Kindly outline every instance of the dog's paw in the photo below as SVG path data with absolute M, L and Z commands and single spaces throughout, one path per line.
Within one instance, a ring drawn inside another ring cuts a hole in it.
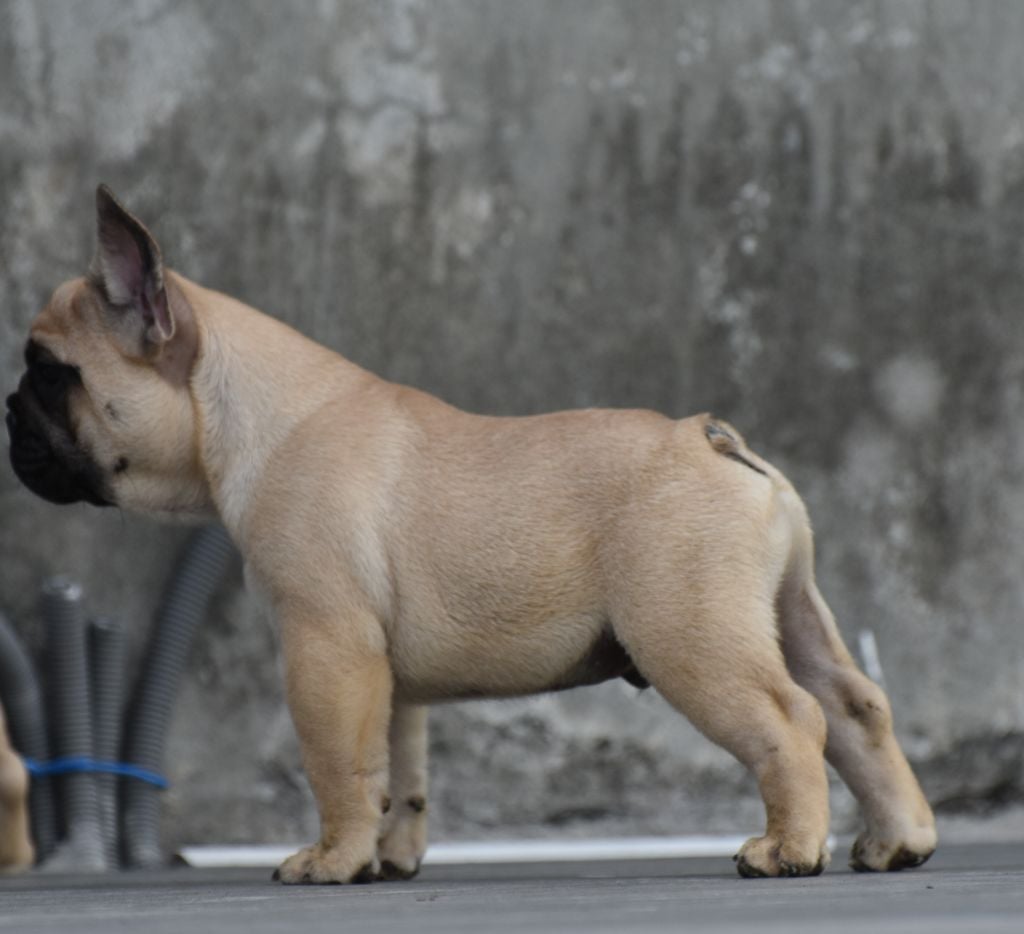
M 284 861 L 273 875 L 273 880 L 288 884 L 339 884 L 371 882 L 380 875 L 381 865 L 374 855 L 358 854 L 352 850 L 340 847 L 325 848 L 322 844 L 318 843 L 301 850 Z
M 799 843 L 767 836 L 748 839 L 734 858 L 739 874 L 747 878 L 808 876 L 819 875 L 829 863 L 830 855 L 826 847 L 815 844 Z
M 420 797 L 414 800 L 416 807 L 409 806 L 407 810 L 399 810 L 387 825 L 378 845 L 378 853 L 381 866 L 381 878 L 387 880 L 412 878 L 417 874 L 426 848 L 427 836 L 427 822 Z
M 938 840 L 933 827 L 921 827 L 901 838 L 887 840 L 874 837 L 867 833 L 862 833 L 856 840 L 851 850 L 849 865 L 855 870 L 863 872 L 897 871 L 922 865 L 934 852 Z

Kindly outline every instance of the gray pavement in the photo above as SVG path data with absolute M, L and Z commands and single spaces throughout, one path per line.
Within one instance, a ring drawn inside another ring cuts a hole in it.
M 271 883 L 267 869 L 198 870 L 189 867 L 111 875 L 25 876 L 0 880 L 0 932 L 82 934 L 141 931 L 151 934 L 262 934 L 272 932 L 414 931 L 419 932 L 677 932 L 683 930 L 721 932 L 928 932 L 932 934 L 1024 931 L 1024 843 L 946 846 L 920 870 L 886 875 L 859 875 L 837 866 L 818 879 L 742 880 L 734 874 L 730 860 L 720 859 L 427 867 L 416 881 L 345 887 L 284 887 Z

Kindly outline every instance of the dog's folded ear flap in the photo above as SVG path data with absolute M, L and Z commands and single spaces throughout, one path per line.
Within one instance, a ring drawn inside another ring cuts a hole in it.
M 91 280 L 101 289 L 111 306 L 126 313 L 138 315 L 143 328 L 145 342 L 158 345 L 170 339 L 174 333 L 174 320 L 170 311 L 164 281 L 162 258 L 158 244 L 143 224 L 122 206 L 108 187 L 101 184 L 96 192 L 98 242 L 90 273 Z

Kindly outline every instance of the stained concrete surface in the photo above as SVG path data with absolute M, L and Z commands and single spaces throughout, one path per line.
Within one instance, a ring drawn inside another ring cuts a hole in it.
M 556 931 L 649 932 L 692 930 L 719 932 L 775 931 L 816 932 L 929 932 L 933 934 L 1018 932 L 1024 911 L 1024 846 L 947 847 L 921 870 L 885 875 L 860 875 L 836 867 L 813 879 L 741 880 L 728 860 L 662 860 L 615 863 L 575 863 L 428 867 L 412 882 L 345 887 L 281 887 L 269 881 L 267 870 L 176 870 L 122 874 L 114 877 L 65 876 L 0 880 L 0 929 L 27 934 L 74 931 L 78 934 L 101 934 L 120 929 L 169 934 L 192 930 L 221 934 L 294 931 L 552 932 Z
M 261 0 L 243 6 L 197 0 L 2 0 L 0 13 L 0 376 L 13 385 L 28 322 L 55 283 L 82 270 L 92 250 L 91 190 L 104 179 L 154 228 L 173 267 L 274 313 L 372 369 L 481 412 L 526 413 L 579 405 L 649 406 L 677 416 L 709 408 L 739 425 L 754 446 L 788 471 L 806 498 L 817 532 L 820 581 L 851 644 L 863 627 L 875 633 L 899 731 L 933 801 L 950 812 L 992 811 L 1024 797 L 1024 435 L 1020 430 L 1024 349 L 1024 5 L 998 1 L 734 0 L 330 0 L 293 7 Z M 652 695 L 614 684 L 549 698 L 442 708 L 433 715 L 434 836 L 736 830 L 761 818 L 751 780 Z M 282 700 L 274 623 L 236 577 L 226 582 L 196 649 L 168 747 L 167 844 L 311 838 L 316 821 Z M 108 511 L 48 506 L 29 496 L 4 463 L 0 468 L 0 604 L 39 653 L 38 584 L 55 571 L 82 581 L 94 610 L 119 616 L 131 632 L 130 679 L 182 531 Z M 853 827 L 850 799 L 836 792 L 837 828 Z

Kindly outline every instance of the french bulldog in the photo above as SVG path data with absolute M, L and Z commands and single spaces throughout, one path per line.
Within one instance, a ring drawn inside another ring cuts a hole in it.
M 23 378 L 7 401 L 11 464 L 25 486 L 57 504 L 84 501 L 168 517 L 217 518 L 225 524 L 279 618 L 288 702 L 321 821 L 320 840 L 287 859 L 274 874 L 284 883 L 341 883 L 415 875 L 426 845 L 426 705 L 463 698 L 512 696 L 569 688 L 619 677 L 655 688 L 671 705 L 755 774 L 766 809 L 766 833 L 746 841 L 734 859 L 743 876 L 800 876 L 820 873 L 828 861 L 829 808 L 825 761 L 831 762 L 859 800 L 867 826 L 853 846 L 851 864 L 860 870 L 895 870 L 924 863 L 937 844 L 933 815 L 895 738 L 886 694 L 857 668 L 815 583 L 811 530 L 803 503 L 783 474 L 749 449 L 735 428 L 704 414 L 676 421 L 650 411 L 590 409 L 527 417 L 486 417 L 461 411 L 424 392 L 382 380 L 275 319 L 165 268 L 155 237 L 102 185 L 97 192 L 98 246 L 88 274 L 60 285 L 30 327 Z

